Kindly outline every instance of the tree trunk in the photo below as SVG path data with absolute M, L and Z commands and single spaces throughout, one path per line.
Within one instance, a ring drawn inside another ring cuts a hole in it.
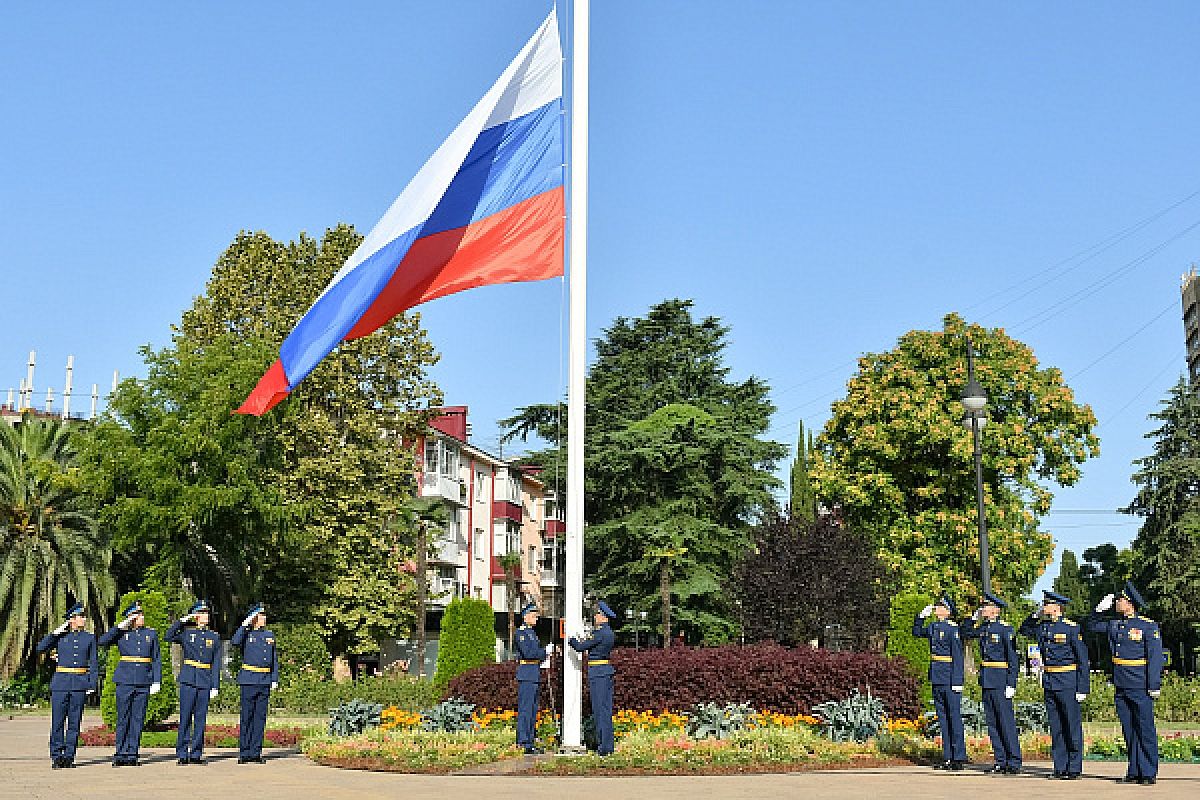
M 670 647 L 671 633 L 671 608 L 669 559 L 663 558 L 660 569 L 660 591 L 662 607 L 663 643 L 663 649 Z
M 508 652 L 511 657 L 514 647 L 514 638 L 515 612 L 514 605 L 516 601 L 516 590 L 514 576 L 511 568 L 507 568 L 505 581 L 506 589 L 506 601 L 508 621 Z
M 417 660 L 417 677 L 424 677 L 426 641 L 427 566 L 427 530 L 425 522 L 420 522 L 417 527 L 416 580 L 416 596 L 417 602 L 416 617 L 416 632 L 417 644 L 415 656 Z

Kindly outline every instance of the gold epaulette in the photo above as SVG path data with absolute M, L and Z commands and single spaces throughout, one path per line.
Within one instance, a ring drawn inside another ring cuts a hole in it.
M 1074 626 L 1079 626 L 1076 622 L 1066 618 L 1062 618 L 1061 621 L 1062 622 L 1069 625 Z

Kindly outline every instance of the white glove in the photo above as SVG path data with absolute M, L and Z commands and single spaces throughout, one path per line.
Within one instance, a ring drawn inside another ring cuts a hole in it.
M 932 614 L 933 610 L 933 604 L 924 607 L 918 616 L 923 619 L 928 618 Z
M 1005 696 L 1007 699 L 1011 699 L 1015 697 L 1016 691 L 1015 687 L 1009 686 L 1005 688 Z
M 95 693 L 95 689 L 90 688 L 86 690 L 86 695 L 90 696 Z
M 1160 690 L 1149 690 L 1149 696 L 1153 698 L 1158 698 L 1162 692 Z
M 149 690 L 149 695 L 154 695 L 158 693 L 161 689 L 161 684 L 156 682 L 150 685 Z
M 180 618 L 178 622 L 185 624 L 194 619 L 195 615 L 190 613 Z
M 278 689 L 278 682 L 272 682 L 270 686 L 271 690 L 275 690 Z
M 216 699 L 218 695 L 219 691 L 217 688 L 210 688 L 210 699 Z
M 981 616 L 981 609 L 976 609 L 971 617 L 971 621 L 978 622 Z
M 548 656 L 552 656 L 555 651 L 555 645 L 552 643 L 548 643 L 546 647 L 546 652 Z
M 1097 612 L 1103 612 L 1108 610 L 1113 606 L 1114 600 L 1114 594 L 1109 593 L 1096 605 L 1095 610 Z
M 241 623 L 241 627 L 248 628 L 252 625 L 255 618 L 258 614 L 251 614 L 246 617 Z
M 962 686 L 952 686 L 951 688 L 953 692 L 958 693 L 962 693 L 964 687 Z
M 133 623 L 133 615 L 124 619 L 118 623 L 117 627 L 122 630 L 128 630 Z
M 62 636 L 67 630 L 69 626 L 68 622 L 65 621 L 52 631 L 53 634 Z
M 1086 699 L 1087 695 L 1086 693 L 1076 693 L 1075 697 L 1078 702 L 1082 703 Z

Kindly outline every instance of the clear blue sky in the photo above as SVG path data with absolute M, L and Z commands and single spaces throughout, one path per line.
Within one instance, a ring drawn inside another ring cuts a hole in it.
M 1131 540 L 1137 523 L 1119 516 L 1068 511 L 1115 509 L 1131 498 L 1130 461 L 1146 452 L 1147 416 L 1184 368 L 1178 278 L 1200 254 L 1200 179 L 1197 157 L 1200 6 L 1193 3 L 910 3 L 604 2 L 593 9 L 592 195 L 589 328 L 593 337 L 617 315 L 636 315 L 668 296 L 694 297 L 698 313 L 720 316 L 733 330 L 728 360 L 736 376 L 759 375 L 775 388 L 774 437 L 791 443 L 798 419 L 819 427 L 863 352 L 887 349 L 907 329 L 936 327 L 949 310 L 1007 330 L 1032 346 L 1044 364 L 1058 365 L 1101 421 L 1102 456 L 1088 464 L 1080 486 L 1060 493 L 1047 527 L 1069 549 Z M 285 240 L 347 220 L 365 231 L 504 67 L 549 9 L 548 1 L 5 5 L 0 11 L 0 267 L 4 297 L 0 343 L 0 398 L 23 377 L 28 350 L 37 350 L 39 399 L 48 385 L 60 390 L 66 354 L 75 354 L 77 387 L 143 372 L 137 347 L 168 343 L 170 326 L 201 289 L 218 254 L 240 229 L 261 229 Z M 483 289 L 428 305 L 423 316 L 444 360 L 435 370 L 449 403 L 470 404 L 479 443 L 496 448 L 495 421 L 518 405 L 551 400 L 560 389 L 560 282 Z

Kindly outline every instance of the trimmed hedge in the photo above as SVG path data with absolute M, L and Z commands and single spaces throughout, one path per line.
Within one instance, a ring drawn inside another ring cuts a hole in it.
M 932 705 L 932 690 L 928 680 L 928 672 L 931 661 L 928 640 L 911 636 L 914 617 L 933 600 L 924 594 L 908 592 L 894 596 L 891 603 L 889 626 L 885 651 L 886 655 L 900 658 L 909 665 L 910 673 L 918 683 L 923 707 Z
M 787 648 L 770 642 L 746 646 L 730 645 L 705 648 L 674 647 L 669 649 L 614 650 L 610 657 L 617 673 L 614 692 L 615 709 L 683 711 L 698 703 L 748 703 L 755 708 L 789 714 L 809 714 L 814 706 L 823 702 L 846 698 L 854 688 L 880 698 L 892 718 L 917 718 L 921 710 L 917 683 L 903 661 L 867 652 L 836 652 L 805 648 Z M 446 693 L 490 709 L 516 709 L 515 661 L 473 669 L 449 681 Z M 560 696 L 562 656 L 556 653 L 553 673 L 556 696 Z
M 468 670 L 484 665 L 495 663 L 495 648 L 494 613 L 489 603 L 481 599 L 471 598 L 456 598 L 447 605 L 442 622 L 434 683 L 444 686 L 448 681 Z
M 162 677 L 160 691 L 148 698 L 145 723 L 148 727 L 161 723 L 177 711 L 178 695 L 171 662 L 171 647 L 163 638 L 169 623 L 167 600 L 160 591 L 144 590 L 128 593 L 122 596 L 117 607 L 118 614 L 136 600 L 142 604 L 147 628 L 155 629 L 159 638 L 159 646 L 162 663 Z M 101 712 L 105 725 L 115 728 L 117 715 L 116 704 L 116 687 L 113 677 L 119 658 L 117 644 L 108 647 L 105 662 L 105 679 L 101 695 Z
M 280 686 L 286 688 L 292 683 L 306 676 L 321 680 L 328 680 L 332 678 L 332 660 L 328 649 L 316 625 L 311 623 L 272 623 L 268 626 L 275 635 L 280 669 Z

